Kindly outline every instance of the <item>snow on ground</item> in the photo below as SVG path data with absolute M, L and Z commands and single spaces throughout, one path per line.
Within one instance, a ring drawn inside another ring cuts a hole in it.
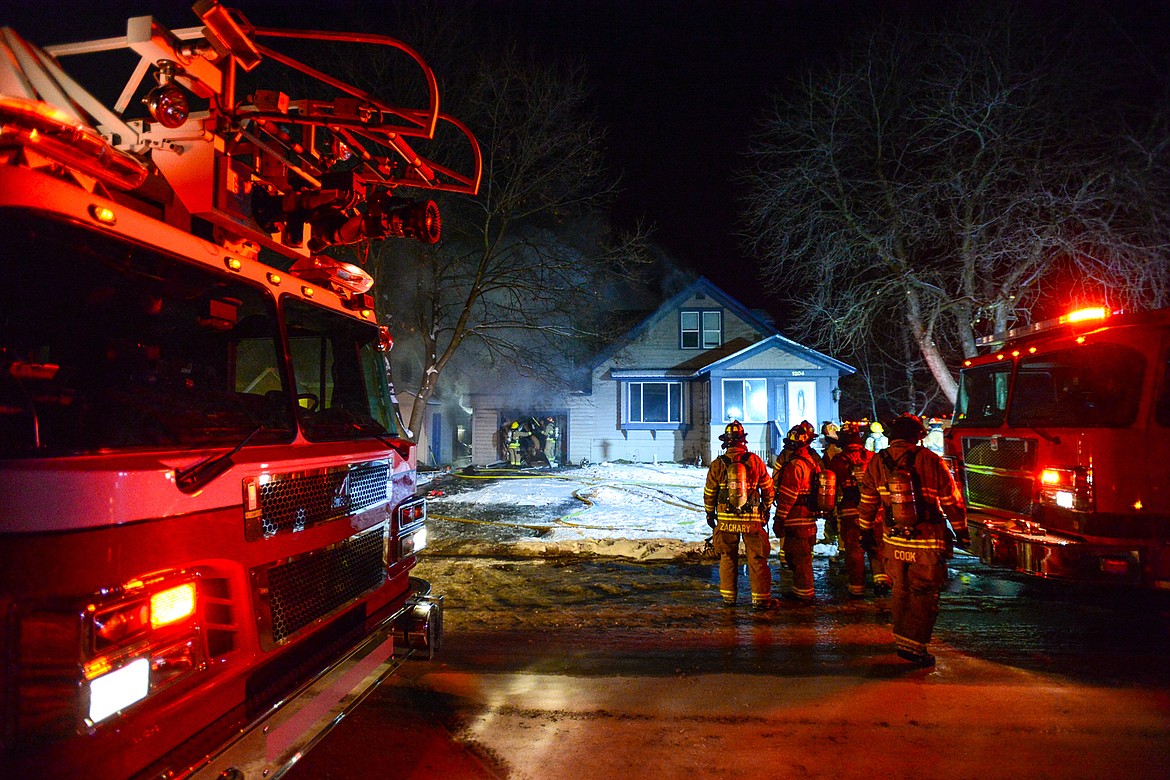
M 702 497 L 707 468 L 668 463 L 640 464 L 603 462 L 595 465 L 548 470 L 474 469 L 448 474 L 420 474 L 420 490 L 432 490 L 428 500 L 432 534 L 429 552 L 442 554 L 532 556 L 603 556 L 648 560 L 699 559 L 712 533 L 705 521 Z M 818 545 L 818 554 L 831 555 L 835 546 Z

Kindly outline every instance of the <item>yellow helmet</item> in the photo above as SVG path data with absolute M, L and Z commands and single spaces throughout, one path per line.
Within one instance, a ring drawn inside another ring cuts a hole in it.
M 513 429 L 517 429 L 520 427 L 518 422 L 513 422 L 510 427 Z
M 879 422 L 875 421 L 870 425 L 870 430 L 875 433 L 883 433 L 884 429 L 883 425 Z

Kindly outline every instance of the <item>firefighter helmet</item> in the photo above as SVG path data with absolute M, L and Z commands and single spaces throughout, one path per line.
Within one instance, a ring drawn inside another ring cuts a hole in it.
M 739 442 L 745 442 L 747 438 L 746 433 L 741 423 L 737 420 L 733 420 L 732 422 L 728 423 L 723 434 L 718 437 L 720 441 L 725 442 L 724 446 Z
M 837 439 L 839 435 L 840 429 L 837 425 L 830 421 L 823 421 L 821 428 L 821 433 L 825 438 L 832 439 Z
M 890 438 L 913 442 L 918 442 L 927 435 L 927 431 L 922 421 L 918 416 L 905 412 L 892 422 L 890 428 Z
M 880 422 L 874 421 L 870 426 L 870 431 L 874 433 L 880 434 L 884 432 L 884 427 Z
M 853 446 L 860 447 L 864 446 L 863 438 L 860 433 L 856 428 L 845 428 L 838 434 L 838 445 L 844 449 Z
M 806 446 L 811 443 L 814 437 L 812 431 L 810 431 L 811 426 L 806 422 L 792 427 L 786 435 L 784 444 L 787 449 L 796 449 Z
M 515 421 L 513 423 L 512 421 L 510 428 L 513 429 L 517 429 L 520 427 L 519 422 Z

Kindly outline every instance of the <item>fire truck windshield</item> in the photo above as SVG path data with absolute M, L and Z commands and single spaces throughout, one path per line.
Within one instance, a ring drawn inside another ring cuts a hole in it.
M 5 234 L 4 281 L 0 297 L 0 457 L 11 458 L 92 454 L 137 448 L 178 449 L 234 446 L 253 433 L 250 444 L 290 442 L 295 434 L 291 400 L 282 378 L 275 301 L 261 287 L 77 225 L 14 211 L 0 210 L 0 230 Z
M 286 295 L 282 300 L 296 385 L 298 419 L 306 438 L 315 441 L 367 438 L 371 436 L 398 436 L 396 417 L 382 355 L 377 350 L 379 335 L 377 327 Z
M 1124 427 L 1133 423 L 1140 398 L 1145 359 L 1135 350 L 1117 344 L 1091 344 L 1019 359 L 1008 417 L 1009 426 L 1084 427 Z
M 996 426 L 1002 424 L 1007 407 L 1008 393 L 1011 375 L 1011 364 L 997 364 L 966 369 L 961 372 L 959 394 L 956 406 L 955 425 Z
M 1006 422 L 1011 427 L 1124 427 L 1133 423 L 1140 398 L 1145 359 L 1135 350 L 1116 344 L 1090 344 L 1067 349 L 1051 351 L 1020 358 L 1017 365 L 1005 362 L 962 370 L 955 425 L 978 427 L 996 427 Z

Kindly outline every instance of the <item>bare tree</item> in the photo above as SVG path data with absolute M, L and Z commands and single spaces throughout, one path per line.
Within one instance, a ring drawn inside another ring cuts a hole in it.
M 1164 304 L 1167 261 L 1164 185 L 1152 186 L 1165 171 L 1167 149 L 1140 141 L 1153 136 L 1123 122 L 1137 115 L 1123 99 L 1130 96 L 1105 79 L 1108 67 L 1078 68 L 1077 41 L 998 10 L 989 16 L 918 29 L 905 25 L 882 25 L 835 70 L 807 76 L 788 97 L 777 99 L 751 148 L 746 214 L 751 246 L 762 259 L 765 279 L 778 291 L 799 289 L 796 327 L 806 337 L 840 351 L 855 352 L 904 328 L 943 395 L 953 404 L 958 388 L 948 365 L 957 355 L 974 355 L 976 335 L 1023 320 L 1044 296 L 1059 297 L 1057 281 L 1072 279 L 1119 304 Z
M 562 379 L 582 346 L 606 337 L 604 325 L 613 289 L 633 273 L 641 259 L 641 236 L 612 236 L 605 210 L 616 192 L 614 180 L 605 176 L 603 130 L 589 117 L 585 74 L 581 69 L 533 63 L 510 49 L 493 61 L 482 61 L 472 84 L 458 91 L 455 110 L 477 134 L 484 156 L 483 182 L 478 197 L 449 196 L 442 199 L 444 239 L 437 245 L 404 250 L 400 245 L 371 259 L 380 299 L 396 319 L 396 330 L 418 341 L 422 367 L 409 427 L 414 433 L 421 429 L 427 401 L 434 395 L 441 374 L 469 349 L 481 369 Z

